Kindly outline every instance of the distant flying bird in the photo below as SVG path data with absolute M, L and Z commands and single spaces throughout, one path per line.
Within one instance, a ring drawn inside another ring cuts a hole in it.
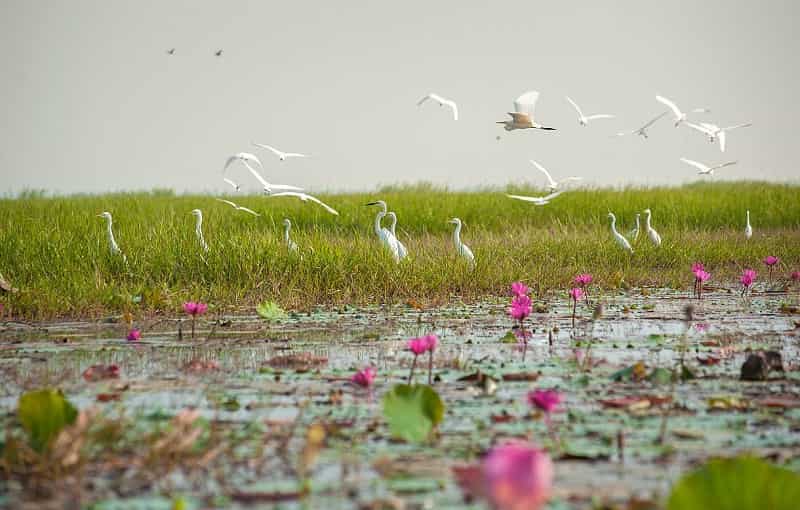
M 578 105 L 569 97 L 565 96 L 567 100 L 573 107 L 576 111 L 578 115 L 578 121 L 581 126 L 588 126 L 589 121 L 597 119 L 607 119 L 614 118 L 614 115 L 606 114 L 597 114 L 586 116 L 582 111 Z
M 748 209 L 746 212 L 746 218 L 745 237 L 746 239 L 750 239 L 752 237 L 753 231 L 752 227 L 750 223 L 750 212 Z
M 701 123 L 697 124 L 686 122 L 687 126 L 700 132 L 706 135 L 711 143 L 713 143 L 718 140 L 721 152 L 725 152 L 726 142 L 726 132 L 745 127 L 750 127 L 753 123 L 744 123 L 723 128 L 711 123 Z
M 288 158 L 296 157 L 303 158 L 307 157 L 306 155 L 298 153 L 283 152 L 271 146 L 263 144 L 253 142 L 252 144 L 257 147 L 271 151 L 274 154 L 279 157 L 280 161 L 284 161 Z
M 430 99 L 438 102 L 440 106 L 448 106 L 452 111 L 454 120 L 458 120 L 458 108 L 456 103 L 452 100 L 447 99 L 434 93 L 430 93 L 422 98 L 418 101 L 417 106 L 420 106 L 428 100 Z
M 202 230 L 203 215 L 200 209 L 195 209 L 190 212 L 196 219 L 195 226 L 195 233 L 199 244 L 201 248 L 204 252 L 208 252 L 209 248 L 204 238 Z
M 120 249 L 115 239 L 112 226 L 113 224 L 112 215 L 106 211 L 98 215 L 98 217 L 105 218 L 107 225 L 107 232 L 109 247 L 111 254 L 117 256 L 121 256 L 123 260 L 127 261 L 125 256 Z
M 381 220 L 388 214 L 387 210 L 388 210 L 386 202 L 382 200 L 366 203 L 365 206 L 372 206 L 377 205 L 381 207 L 374 220 L 373 227 L 375 233 L 383 247 L 388 250 L 396 262 L 400 262 L 400 257 L 399 246 L 396 237 L 386 228 L 382 227 Z
M 649 137 L 647 130 L 648 129 L 659 120 L 670 113 L 665 111 L 646 123 L 646 124 L 639 128 L 628 132 L 621 132 L 617 133 L 617 136 L 634 135 L 638 135 L 646 139 Z
M 236 192 L 240 191 L 240 185 L 238 184 L 232 180 L 224 177 L 223 180 L 225 182 L 235 189 Z
M 398 239 L 396 232 L 397 217 L 394 211 L 390 211 L 386 214 L 390 221 L 389 230 L 395 238 L 398 246 L 399 259 L 403 259 L 408 256 L 408 252 L 406 248 L 402 242 Z
M 656 100 L 665 105 L 671 110 L 675 118 L 675 127 L 678 127 L 681 123 L 685 122 L 687 118 L 687 114 L 681 111 L 674 102 L 664 97 L 657 95 Z M 706 113 L 710 111 L 703 108 L 697 108 L 691 111 L 693 112 L 700 113 Z
M 229 157 L 226 161 L 223 171 L 223 174 L 234 161 L 241 161 L 254 177 L 262 184 L 264 192 L 267 194 L 272 194 L 273 190 L 283 190 L 302 191 L 302 188 L 290 185 L 271 184 L 264 179 L 259 172 L 254 169 L 249 163 L 253 163 L 263 170 L 263 167 L 260 161 L 255 155 L 248 153 L 240 152 Z
M 297 252 L 298 250 L 298 246 L 290 237 L 290 231 L 292 226 L 291 221 L 287 218 L 283 219 L 284 231 L 284 241 L 287 247 L 290 251 Z
M 532 164 L 545 175 L 548 181 L 548 187 L 550 191 L 555 191 L 563 184 L 567 182 L 578 181 L 582 180 L 582 178 L 573 176 L 572 177 L 568 177 L 559 181 L 555 181 L 547 170 L 541 165 L 537 162 L 533 160 L 529 160 L 531 164 Z
M 165 52 L 169 55 L 174 55 L 176 50 L 175 48 L 172 48 L 170 49 Z
M 546 130 L 555 130 L 556 128 L 543 126 L 536 123 L 534 119 L 535 108 L 540 94 L 536 91 L 528 91 L 517 98 L 514 102 L 514 112 L 507 112 L 513 119 L 504 121 L 497 121 L 497 124 L 503 124 L 506 131 L 510 131 L 520 129 L 527 129 L 532 128 Z
M 299 199 L 304 202 L 309 201 L 313 202 L 318 204 L 324 208 L 330 213 L 334 215 L 340 214 L 334 209 L 317 198 L 311 195 L 304 193 L 300 192 L 288 191 L 282 192 L 269 194 L 268 197 L 295 197 Z
M 248 213 L 255 216 L 260 216 L 260 214 L 248 208 L 240 206 L 234 202 L 222 199 L 217 198 L 216 200 L 220 202 L 231 206 L 236 210 Z
M 645 218 L 645 228 L 646 232 L 652 243 L 656 246 L 661 246 L 661 238 L 655 229 L 652 228 L 651 223 L 651 211 L 649 208 L 644 210 Z
M 709 175 L 713 176 L 715 170 L 730 166 L 737 164 L 737 161 L 732 161 L 720 164 L 710 167 L 702 163 L 685 158 L 680 158 L 680 162 L 681 161 L 685 163 L 698 169 L 698 174 L 705 175 Z
M 633 250 L 629 241 L 617 231 L 616 226 L 616 218 L 613 213 L 609 212 L 608 216 L 611 220 L 611 231 L 614 238 L 617 244 L 622 248 L 632 254 Z
M 221 49 L 219 49 L 219 50 L 215 52 L 215 56 L 218 57 L 219 57 L 223 54 L 223 50 Z
M 641 214 L 637 213 L 635 219 L 635 228 L 630 231 L 629 234 L 634 242 L 637 240 L 640 230 L 640 215 Z
M 473 253 L 469 247 L 461 241 L 460 235 L 462 228 L 462 221 L 458 218 L 453 218 L 447 222 L 455 225 L 453 233 L 453 240 L 456 250 L 457 255 L 465 259 L 473 269 L 475 266 L 475 258 Z
M 542 206 L 548 204 L 551 200 L 555 198 L 564 192 L 563 190 L 555 192 L 543 197 L 538 197 L 524 196 L 508 194 L 506 195 L 510 198 L 533 203 L 538 206 Z
M 2 276 L 4 275 L 0 274 L 0 291 L 4 292 L 5 293 L 17 293 L 19 289 L 12 287 L 12 285 Z

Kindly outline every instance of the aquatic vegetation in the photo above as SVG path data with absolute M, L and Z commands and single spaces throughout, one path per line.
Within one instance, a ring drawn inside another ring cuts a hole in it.
M 696 299 L 702 299 L 703 286 L 705 282 L 711 278 L 711 274 L 706 271 L 702 263 L 697 262 L 692 265 L 692 272 L 694 276 L 694 291 Z
M 745 269 L 742 274 L 740 278 L 740 282 L 742 286 L 742 294 L 743 296 L 747 295 L 756 279 L 757 275 L 756 271 L 749 269 Z
M 29 443 L 34 450 L 41 453 L 53 442 L 64 427 L 73 424 L 78 415 L 78 411 L 65 397 L 61 391 L 54 389 L 43 389 L 23 394 L 19 399 L 17 415 L 20 422 L 28 437 Z
M 763 261 L 764 265 L 768 267 L 768 280 L 770 284 L 772 281 L 773 268 L 781 261 L 778 257 L 769 255 Z
M 528 393 L 527 399 L 529 404 L 543 412 L 545 417 L 545 421 L 551 438 L 555 447 L 560 449 L 560 441 L 556 430 L 552 420 L 552 414 L 560 405 L 563 401 L 563 395 L 557 391 L 552 389 L 538 390 L 538 389 Z
M 591 304 L 590 303 L 589 296 L 589 287 L 593 281 L 593 276 L 588 273 L 583 273 L 578 275 L 574 278 L 574 282 L 577 286 L 581 288 L 585 297 L 587 305 Z
M 140 330 L 138 329 L 131 329 L 126 337 L 127 341 L 135 342 L 140 340 L 142 335 Z
M 198 317 L 204 315 L 208 309 L 208 305 L 204 303 L 200 302 L 185 302 L 182 307 L 184 312 L 191 317 L 191 338 L 194 339 L 195 337 L 195 332 L 196 322 Z
M 432 432 L 441 422 L 444 416 L 445 406 L 438 394 L 428 385 L 404 385 L 396 385 L 383 396 L 383 413 L 393 436 L 411 442 L 420 443 L 428 440 Z
M 256 311 L 259 317 L 268 321 L 277 321 L 285 319 L 289 316 L 288 315 L 285 310 L 280 307 L 277 302 L 269 301 L 260 304 L 256 307 Z
M 377 372 L 375 368 L 370 366 L 368 366 L 358 371 L 350 378 L 351 382 L 361 387 L 368 388 L 372 386 L 377 375 Z
M 438 337 L 434 334 L 429 334 L 421 337 L 410 339 L 407 344 L 408 350 L 412 352 L 414 355 L 408 378 L 408 384 L 411 384 L 416 366 L 418 357 L 426 352 L 429 352 L 429 371 L 428 376 L 430 385 L 431 379 L 433 359 L 433 354 L 438 342 Z
M 488 452 L 481 465 L 482 481 L 484 485 L 483 492 L 493 510 L 536 510 L 542 508 L 551 496 L 554 475 L 552 462 L 548 454 L 531 443 L 517 442 L 507 442 L 494 447 Z

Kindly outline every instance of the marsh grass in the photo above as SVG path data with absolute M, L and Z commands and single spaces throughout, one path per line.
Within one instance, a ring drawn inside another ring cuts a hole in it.
M 776 272 L 776 284 L 800 264 L 800 186 L 759 183 L 700 183 L 674 188 L 640 188 L 580 190 L 566 193 L 544 208 L 508 199 L 500 190 L 452 192 L 427 185 L 385 188 L 375 193 L 320 196 L 342 213 L 339 217 L 329 215 L 320 208 L 291 199 L 268 199 L 258 196 L 236 196 L 235 202 L 263 213 L 257 218 L 235 211 L 212 196 L 179 196 L 164 191 L 50 198 L 34 192 L 17 199 L 0 200 L 0 271 L 21 292 L 0 297 L 7 314 L 34 319 L 130 311 L 177 313 L 183 300 L 199 299 L 225 309 L 274 300 L 286 308 L 307 309 L 317 305 L 387 303 L 413 299 L 431 303 L 478 299 L 492 295 L 504 295 L 509 281 L 524 280 L 540 293 L 555 290 L 565 293 L 571 279 L 579 272 L 592 272 L 596 284 L 605 288 L 654 285 L 687 288 L 691 285 L 689 265 L 702 260 L 714 275 L 710 285 L 731 284 L 744 266 L 762 271 L 761 261 L 768 253 L 782 258 Z M 396 266 L 377 244 L 371 229 L 375 209 L 362 205 L 373 198 L 383 198 L 398 215 L 398 234 L 410 251 L 411 259 Z M 619 230 L 627 235 L 637 213 L 647 207 L 653 209 L 653 224 L 665 242 L 656 250 L 641 234 L 632 257 L 617 248 L 610 236 L 607 212 L 617 214 Z M 474 272 L 454 256 L 448 219 L 456 215 L 464 221 L 463 241 L 473 249 L 478 264 Z M 103 221 L 95 216 L 106 209 L 113 214 L 116 239 L 128 259 L 127 265 L 109 253 Z M 190 211 L 196 207 L 204 210 L 204 232 L 211 251 L 204 255 L 198 248 Z M 300 255 L 289 252 L 283 243 L 281 222 L 285 216 L 293 221 L 293 238 L 300 247 Z M 755 233 L 750 241 L 743 239 L 745 210 L 750 209 Z M 508 192 L 537 193 L 542 190 L 508 188 Z

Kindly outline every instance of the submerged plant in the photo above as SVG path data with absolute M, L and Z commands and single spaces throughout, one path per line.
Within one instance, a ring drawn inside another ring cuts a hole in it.
M 186 314 L 190 316 L 192 321 L 191 330 L 191 336 L 193 340 L 195 336 L 195 328 L 197 317 L 203 315 L 207 312 L 208 308 L 207 304 L 200 302 L 185 302 L 183 305 L 183 310 Z

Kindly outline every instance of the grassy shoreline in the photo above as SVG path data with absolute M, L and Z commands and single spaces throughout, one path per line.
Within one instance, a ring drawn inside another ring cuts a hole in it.
M 276 300 L 286 308 L 305 309 L 318 305 L 389 303 L 410 299 L 441 304 L 457 299 L 469 301 L 504 293 L 509 281 L 524 280 L 541 292 L 566 289 L 575 273 L 592 272 L 599 286 L 612 289 L 622 285 L 684 288 L 690 284 L 689 265 L 696 260 L 704 262 L 713 274 L 712 285 L 733 285 L 743 267 L 754 267 L 764 282 L 766 275 L 761 259 L 770 254 L 782 258 L 775 275 L 781 279 L 800 267 L 800 186 L 759 183 L 696 183 L 680 187 L 579 190 L 566 193 L 544 208 L 506 198 L 504 191 L 537 194 L 542 190 L 511 188 L 501 191 L 455 192 L 423 186 L 393 187 L 376 192 L 320 196 L 342 214 L 332 217 L 320 208 L 291 199 L 267 199 L 257 196 L 237 196 L 234 200 L 263 214 L 257 218 L 238 212 L 208 196 L 180 196 L 167 193 L 135 193 L 47 198 L 36 196 L 0 200 L 0 272 L 21 292 L 0 296 L 7 317 L 38 319 L 129 311 L 148 314 L 175 313 L 183 300 L 199 299 L 225 307 L 252 306 L 262 300 Z M 377 197 L 386 200 L 399 217 L 398 234 L 410 251 L 411 260 L 396 266 L 379 248 L 371 230 L 375 210 L 362 204 Z M 665 241 L 656 249 L 641 235 L 632 257 L 618 249 L 611 238 L 606 214 L 611 211 L 617 215 L 619 231 L 628 234 L 636 213 L 648 207 L 653 210 L 653 224 Z M 454 258 L 448 220 L 455 215 L 465 221 L 462 239 L 474 250 L 478 264 L 474 272 Z M 108 252 L 104 220 L 95 216 L 106 209 L 113 214 L 115 235 L 128 260 L 127 266 Z M 212 251 L 203 257 L 197 248 L 191 209 L 200 208 L 205 214 L 204 232 Z M 293 237 L 301 248 L 301 256 L 291 255 L 283 244 L 281 222 L 285 216 L 293 220 Z M 751 210 L 755 236 L 747 242 L 743 235 L 745 209 Z

